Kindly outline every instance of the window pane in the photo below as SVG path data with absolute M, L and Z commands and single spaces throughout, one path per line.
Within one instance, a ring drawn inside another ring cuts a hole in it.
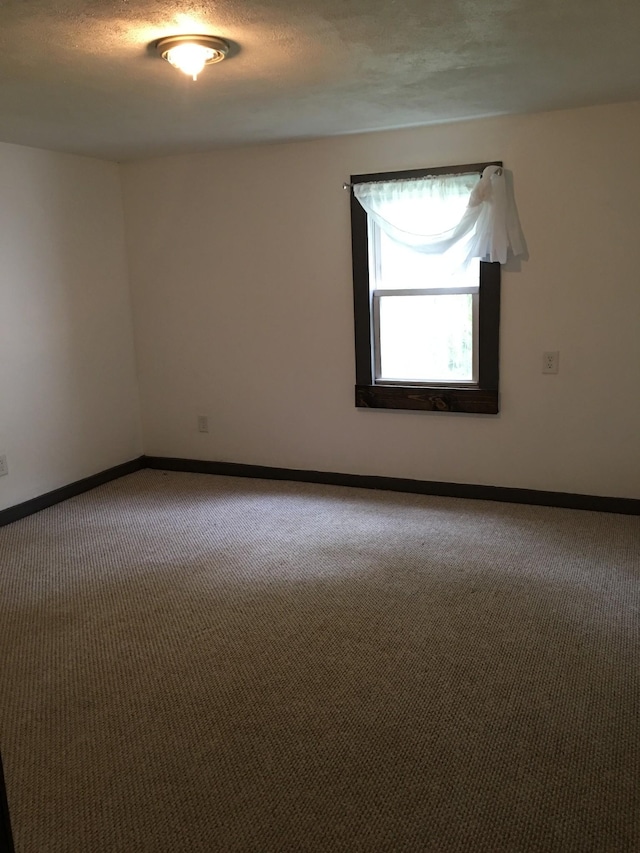
M 379 314 L 380 380 L 439 382 L 473 381 L 473 296 L 469 294 L 447 295 L 385 296 L 378 299 Z
M 465 269 L 459 266 L 458 259 L 447 256 L 424 254 L 395 242 L 378 228 L 378 276 L 372 283 L 372 289 L 401 289 L 439 287 L 477 286 L 479 279 L 479 259 L 474 259 Z

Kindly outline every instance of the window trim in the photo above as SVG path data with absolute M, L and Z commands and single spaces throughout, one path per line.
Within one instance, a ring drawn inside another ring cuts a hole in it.
M 478 383 L 472 387 L 467 384 L 400 385 L 375 383 L 372 338 L 372 301 L 370 295 L 369 268 L 369 231 L 367 214 L 351 191 L 351 219 L 356 376 L 355 405 L 360 408 L 402 409 L 493 414 L 499 413 L 499 332 L 500 310 L 500 263 L 480 262 L 479 291 L 478 352 L 479 358 Z M 489 165 L 504 166 L 500 160 L 490 162 L 350 176 L 351 185 L 368 182 L 397 180 L 447 174 L 480 173 Z

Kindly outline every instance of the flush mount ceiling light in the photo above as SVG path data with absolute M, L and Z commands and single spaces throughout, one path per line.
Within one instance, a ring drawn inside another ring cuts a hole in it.
M 161 39 L 157 44 L 157 52 L 172 65 L 196 80 L 198 75 L 206 65 L 222 61 L 229 51 L 229 44 L 221 38 L 208 35 L 177 35 Z

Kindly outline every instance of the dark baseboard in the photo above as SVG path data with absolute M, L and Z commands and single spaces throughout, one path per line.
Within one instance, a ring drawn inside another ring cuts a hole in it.
M 6 790 L 1 755 L 0 757 L 0 849 L 6 853 L 14 853 L 14 848 L 7 796 Z
M 640 500 L 634 499 L 468 484 L 462 484 L 368 475 L 362 475 L 283 468 L 236 463 L 149 456 L 143 456 L 98 473 L 12 507 L 0 511 L 0 527 L 13 522 L 118 478 L 145 468 L 262 479 L 313 483 L 402 492 L 435 496 L 485 500 L 635 515 L 640 515 Z
M 144 457 L 140 457 L 113 467 L 19 504 L 0 511 L 0 527 L 8 524 L 87 491 L 108 482 L 146 467 L 146 463 L 143 462 Z
M 291 469 L 233 463 L 162 457 L 143 457 L 144 466 L 154 469 L 201 473 L 262 479 L 295 481 L 412 493 L 426 495 L 496 501 L 634 515 L 640 515 L 640 500 L 633 499 L 503 487 L 416 480 L 400 478 Z

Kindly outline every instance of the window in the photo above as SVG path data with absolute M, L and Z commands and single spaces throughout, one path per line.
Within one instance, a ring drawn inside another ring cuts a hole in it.
M 411 248 L 412 232 L 440 233 L 454 226 L 465 214 L 470 194 L 486 166 L 493 165 L 485 163 L 416 171 L 352 176 L 351 210 L 356 351 L 356 406 L 371 408 L 394 408 L 493 414 L 498 412 L 498 353 L 500 265 L 475 259 L 465 265 L 455 249 L 434 254 Z M 356 196 L 358 185 L 376 186 L 376 198 L 382 200 L 374 212 L 367 213 Z

